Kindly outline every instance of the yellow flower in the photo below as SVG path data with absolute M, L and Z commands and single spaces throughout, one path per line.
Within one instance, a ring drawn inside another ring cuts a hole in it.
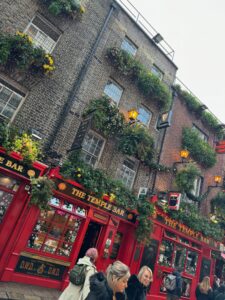
M 43 67 L 46 71 L 47 70 L 51 67 L 47 64 L 44 64 Z
M 33 41 L 32 37 L 28 36 L 27 37 L 28 40 L 32 45 Z
M 83 5 L 80 5 L 79 11 L 82 15 L 85 11 L 85 9 Z

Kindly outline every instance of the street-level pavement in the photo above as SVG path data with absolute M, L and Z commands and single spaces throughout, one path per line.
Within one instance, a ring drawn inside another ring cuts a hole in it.
M 62 293 L 59 290 L 41 287 L 39 286 L 29 285 L 20 283 L 6 282 L 0 282 L 0 300 L 7 300 L 5 299 L 12 300 L 56 300 L 60 297 L 58 296 Z

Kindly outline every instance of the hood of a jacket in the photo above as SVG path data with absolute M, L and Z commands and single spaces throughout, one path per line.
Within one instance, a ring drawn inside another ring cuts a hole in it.
M 95 268 L 96 268 L 94 264 L 90 261 L 90 257 L 86 256 L 84 256 L 84 257 L 79 259 L 77 263 L 78 264 L 84 265 L 91 266 Z
M 100 272 L 95 274 L 90 277 L 90 291 L 94 293 L 97 299 L 108 299 L 108 298 L 113 296 L 113 293 L 109 286 L 108 287 L 107 281 L 103 273 Z

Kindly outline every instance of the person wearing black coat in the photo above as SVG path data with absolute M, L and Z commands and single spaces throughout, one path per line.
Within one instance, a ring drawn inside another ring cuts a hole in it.
M 179 270 L 176 270 L 172 272 L 173 273 L 171 274 L 176 276 L 176 285 L 175 289 L 170 291 L 171 290 L 167 290 L 167 300 L 176 300 L 180 299 L 182 292 L 182 278 L 180 273 Z
M 147 292 L 150 282 L 152 282 L 152 272 L 150 268 L 146 266 L 143 266 L 140 270 L 138 275 L 133 275 L 129 278 L 128 282 L 128 286 L 126 289 L 127 300 L 146 300 L 146 296 Z
M 218 290 L 218 293 L 217 296 L 213 299 L 218 300 L 225 300 L 225 285 L 221 285 Z
M 210 278 L 207 276 L 205 276 L 202 281 L 203 282 L 199 283 L 195 291 L 195 293 L 197 300 L 213 300 L 213 293 L 212 289 L 210 285 Z
M 101 272 L 97 273 L 90 277 L 90 292 L 85 300 L 126 300 L 124 291 L 127 286 L 127 283 L 130 276 L 129 268 L 126 265 L 119 261 L 115 261 L 113 264 L 109 265 L 106 271 L 106 276 Z

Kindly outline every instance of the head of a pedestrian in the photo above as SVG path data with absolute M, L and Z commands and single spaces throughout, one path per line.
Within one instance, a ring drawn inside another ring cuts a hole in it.
M 153 277 L 152 270 L 147 266 L 143 266 L 140 270 L 137 276 L 139 281 L 146 287 L 150 285 L 149 284 L 153 281 Z
M 205 276 L 199 285 L 199 286 L 201 293 L 206 294 L 207 294 L 210 288 L 211 288 L 210 283 L 210 278 L 207 276 Z
M 127 287 L 127 283 L 130 276 L 130 271 L 128 266 L 123 263 L 119 261 L 115 261 L 114 263 L 109 265 L 106 271 L 106 275 L 108 284 L 111 289 L 112 289 L 114 294 L 115 294 L 118 292 L 123 293 L 126 287 Z
M 98 257 L 98 250 L 95 248 L 90 248 L 86 251 L 85 256 L 86 256 L 90 258 L 90 260 L 93 264 L 97 261 Z

